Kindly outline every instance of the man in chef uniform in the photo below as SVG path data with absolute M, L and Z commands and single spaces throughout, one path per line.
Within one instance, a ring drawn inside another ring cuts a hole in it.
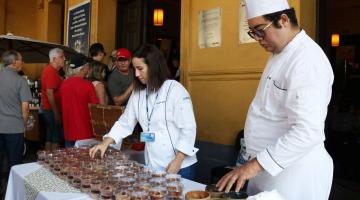
M 287 0 L 246 0 L 246 6 L 249 29 L 249 35 L 255 39 L 265 50 L 272 53 L 263 72 L 256 94 L 249 108 L 245 126 L 245 141 L 247 152 L 252 158 L 245 164 L 222 177 L 217 184 L 220 190 L 229 191 L 234 184 L 236 192 L 243 186 L 246 180 L 250 180 L 247 189 L 248 195 L 254 195 L 263 191 L 277 190 L 286 200 L 323 200 L 328 199 L 331 187 L 333 170 L 333 163 L 331 158 L 324 147 L 324 124 L 327 113 L 327 107 L 331 97 L 333 78 L 332 68 L 326 56 L 318 45 L 298 26 L 294 9 L 289 7 Z

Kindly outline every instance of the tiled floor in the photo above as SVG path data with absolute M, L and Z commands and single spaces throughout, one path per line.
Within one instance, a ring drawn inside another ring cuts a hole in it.
M 355 181 L 345 180 L 337 178 L 334 178 L 332 189 L 329 200 L 356 200 L 360 199 L 360 183 Z M 36 161 L 36 151 L 40 148 L 38 143 L 29 143 L 28 145 L 28 149 L 23 161 L 25 163 L 33 162 Z M 6 180 L 2 180 L 4 184 L 3 183 L 3 188 L 1 188 L 1 193 L 0 200 L 4 199 L 6 188 Z

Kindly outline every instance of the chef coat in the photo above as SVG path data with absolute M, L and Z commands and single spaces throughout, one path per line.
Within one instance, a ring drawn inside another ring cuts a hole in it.
M 331 97 L 333 74 L 331 66 L 326 56 L 318 45 L 302 30 L 285 47 L 280 53 L 274 54 L 270 57 L 265 68 L 255 95 L 249 109 L 245 125 L 245 140 L 247 151 L 251 156 L 256 158 L 265 171 L 260 173 L 250 181 L 248 191 L 250 196 L 260 192 L 276 189 L 286 199 L 302 199 L 313 200 L 327 199 L 331 188 L 333 166 L 332 159 L 326 151 L 323 142 L 325 140 L 324 125 L 327 112 L 327 107 Z
M 129 99 L 128 103 L 124 112 L 119 119 L 114 125 L 108 134 L 103 137 L 112 137 L 117 144 L 124 138 L 131 134 L 138 121 L 144 132 L 155 133 L 155 142 L 146 142 L 145 149 L 145 161 L 147 165 L 156 169 L 165 170 L 168 165 L 175 157 L 177 150 L 187 155 L 182 163 L 181 168 L 187 167 L 197 162 L 196 153 L 198 149 L 194 147 L 196 135 L 196 124 L 191 100 L 189 95 L 185 88 L 179 82 L 172 80 L 166 80 L 157 92 L 150 93 L 146 101 L 146 89 L 139 91 L 133 91 Z M 148 116 L 151 116 L 150 123 L 148 123 Z M 146 107 L 148 104 L 148 112 Z

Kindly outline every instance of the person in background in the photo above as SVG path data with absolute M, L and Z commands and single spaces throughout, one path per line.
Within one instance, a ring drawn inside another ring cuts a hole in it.
M 89 55 L 92 59 L 97 61 L 102 62 L 104 58 L 106 55 L 105 49 L 104 48 L 102 44 L 100 43 L 95 43 L 91 45 L 89 49 Z
M 105 73 L 105 76 L 104 81 L 107 82 L 110 75 L 116 68 L 116 56 L 117 50 L 113 50 L 111 54 L 109 60 Z
M 326 56 L 322 50 L 298 25 L 294 8 L 289 8 L 287 0 L 245 0 L 249 29 L 248 34 L 257 41 L 267 51 L 272 53 L 262 74 L 256 94 L 250 106 L 245 123 L 245 138 L 246 150 L 250 157 L 249 161 L 225 175 L 217 184 L 220 190 L 229 191 L 235 183 L 235 190 L 239 191 L 246 181 L 249 180 L 247 191 L 250 196 L 261 192 L 275 190 L 285 199 L 298 200 L 324 200 L 329 198 L 333 173 L 333 164 L 332 159 L 324 147 L 325 134 L 324 127 L 327 110 L 332 91 L 333 75 L 332 68 Z
M 104 65 L 100 62 L 96 61 L 93 61 L 89 63 L 89 70 L 90 70 L 87 76 L 86 75 L 86 79 L 91 81 L 95 88 L 96 94 L 99 101 L 99 104 L 104 105 L 106 105 L 108 101 L 108 98 L 104 82 L 105 73 L 105 69 Z
M 63 132 L 61 110 L 61 97 L 59 91 L 61 85 L 63 80 L 58 71 L 64 67 L 65 59 L 64 53 L 62 49 L 58 48 L 55 48 L 49 51 L 49 56 L 50 62 L 43 71 L 41 75 L 41 106 L 46 125 L 46 137 L 45 150 L 52 150 L 60 148 L 60 144 L 63 140 Z
M 196 124 L 191 100 L 189 95 L 185 88 L 178 82 L 173 80 L 169 80 L 169 73 L 166 60 L 161 51 L 153 45 L 144 45 L 135 53 L 132 62 L 135 69 L 136 76 L 134 89 L 124 112 L 119 119 L 114 125 L 108 134 L 104 136 L 103 142 L 91 148 L 89 153 L 92 158 L 98 150 L 101 152 L 101 156 L 103 156 L 108 146 L 113 143 L 121 143 L 122 139 L 126 137 L 132 133 L 137 122 L 139 122 L 144 132 L 141 133 L 142 142 L 146 142 L 145 151 L 145 159 L 146 165 L 158 170 L 165 170 L 169 173 L 178 173 L 184 178 L 194 180 L 195 173 L 196 153 L 198 149 L 194 147 L 196 135 Z
M 80 55 L 73 56 L 70 60 L 69 68 L 71 76 L 63 82 L 60 90 L 62 97 L 63 119 L 64 128 L 65 148 L 74 147 L 76 140 L 80 140 L 93 138 L 93 133 L 91 124 L 90 119 L 90 113 L 88 107 L 89 103 L 93 104 L 97 104 L 99 103 L 94 86 L 90 81 L 83 79 L 88 75 L 89 71 L 89 67 L 85 56 L 78 54 Z
M 125 48 L 121 48 L 117 50 L 116 57 L 116 67 L 109 77 L 107 85 L 109 93 L 112 99 L 114 105 L 118 105 L 125 106 L 131 93 L 133 89 L 134 71 L 130 66 L 131 62 L 131 52 Z
M 23 69 L 23 63 L 21 54 L 13 50 L 3 52 L 2 59 L 5 68 L 0 71 L 0 145 L 0 193 L 2 188 L 2 176 L 4 171 L 3 168 L 4 164 L 3 161 L 6 156 L 7 160 L 7 171 L 9 172 L 11 167 L 18 164 L 21 164 L 22 160 L 22 155 L 24 143 L 24 134 L 29 114 L 29 103 L 32 99 L 31 92 L 26 80 L 17 73 Z

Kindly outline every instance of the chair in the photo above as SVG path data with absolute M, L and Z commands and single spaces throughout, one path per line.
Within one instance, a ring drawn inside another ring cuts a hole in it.
M 102 136 L 108 133 L 112 127 L 113 125 L 119 118 L 123 112 L 124 111 L 124 107 L 118 106 L 107 105 L 89 104 L 88 106 L 90 111 L 91 123 L 94 135 L 98 139 L 102 138 Z

